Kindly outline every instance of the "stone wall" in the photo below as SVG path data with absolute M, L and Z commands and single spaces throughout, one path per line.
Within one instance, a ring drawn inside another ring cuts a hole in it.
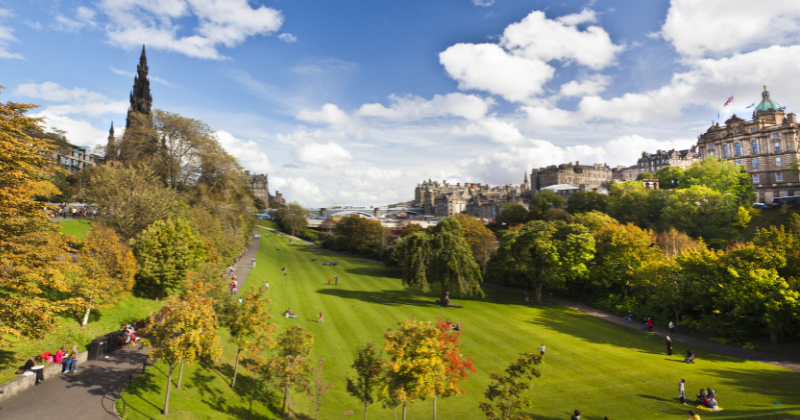
M 28 388 L 35 386 L 35 375 L 19 375 L 19 377 L 9 382 L 0 384 L 0 402 L 5 400 Z M 46 380 L 55 376 L 59 375 L 62 368 L 62 364 L 47 364 L 44 368 L 44 376 Z M 79 352 L 77 362 L 78 366 L 87 361 L 89 351 Z

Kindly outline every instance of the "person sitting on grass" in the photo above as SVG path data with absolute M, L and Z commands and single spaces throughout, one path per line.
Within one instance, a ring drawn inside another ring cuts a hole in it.
M 292 319 L 296 318 L 296 316 L 292 311 L 290 308 L 282 315 L 285 316 L 287 318 L 292 318 Z
M 462 327 L 460 321 L 458 321 L 456 326 L 455 326 L 451 328 L 455 331 L 461 331 L 462 329 Z
M 694 410 L 689 410 L 690 417 L 686 420 L 701 420 L 700 416 L 693 411 Z
M 714 396 L 713 396 L 706 402 L 706 407 L 710 409 L 715 411 L 719 411 L 720 409 L 716 400 Z

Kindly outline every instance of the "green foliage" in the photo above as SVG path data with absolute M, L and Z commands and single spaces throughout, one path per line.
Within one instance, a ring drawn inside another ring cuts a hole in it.
M 498 250 L 498 241 L 495 235 L 484 225 L 483 221 L 473 216 L 462 213 L 454 216 L 458 222 L 464 229 L 464 238 L 470 246 L 472 254 L 480 266 L 485 277 L 487 264 L 491 257 Z
M 647 179 L 652 179 L 656 177 L 653 173 L 645 172 L 638 174 L 636 179 L 637 181 L 641 181 Z
M 257 211 L 262 212 L 268 209 L 268 205 L 266 201 L 263 198 L 259 197 L 253 197 L 253 205 Z
M 610 183 L 609 188 L 608 211 L 610 216 L 622 223 L 633 223 L 641 227 L 646 227 L 653 224 L 654 218 L 650 211 L 649 200 L 650 192 L 642 182 L 638 181 L 628 181 L 621 183 Z
M 299 325 L 290 325 L 278 338 L 277 353 L 266 367 L 265 375 L 282 391 L 284 396 L 281 414 L 286 415 L 289 402 L 289 391 L 293 388 L 297 388 L 303 391 L 308 390 L 312 369 L 309 358 L 312 350 L 313 338 L 312 333 L 304 331 Z
M 310 215 L 310 211 L 306 209 L 296 202 L 293 202 L 284 207 L 280 208 L 272 215 L 274 220 L 281 228 L 285 232 L 293 236 L 300 232 L 308 226 L 307 219 Z
M 178 288 L 185 278 L 187 273 L 199 266 L 203 259 L 204 253 L 202 242 L 188 222 L 182 219 L 169 219 L 157 221 L 140 234 L 132 244 L 133 251 L 139 263 L 138 281 L 145 287 L 156 289 L 156 301 L 165 291 Z
M 398 260 L 401 270 L 404 285 L 418 287 L 424 291 L 429 291 L 432 283 L 440 283 L 442 293 L 441 302 L 446 305 L 449 301 L 449 290 L 454 289 L 465 295 L 474 294 L 483 295 L 479 285 L 481 279 L 480 268 L 473 257 L 469 245 L 464 238 L 464 230 L 455 218 L 449 217 L 444 219 L 431 229 L 429 234 L 416 234 L 406 237 L 398 247 Z
M 481 409 L 489 420 L 519 420 L 532 419 L 527 415 L 518 412 L 531 406 L 532 402 L 525 394 L 532 386 L 532 379 L 542 376 L 536 367 L 542 362 L 542 357 L 531 353 L 520 356 L 516 362 L 509 366 L 503 374 L 492 373 L 490 377 L 492 381 L 484 395 L 489 400 L 480 404 Z
M 527 222 L 530 217 L 528 210 L 522 205 L 515 203 L 508 203 L 503 205 L 500 213 L 496 216 L 495 220 L 498 224 L 510 226 L 521 224 Z
M 675 190 L 668 198 L 667 203 L 663 211 L 663 217 L 664 223 L 688 234 L 693 237 L 729 239 L 736 235 L 737 230 L 733 225 L 737 222 L 738 212 L 738 204 L 721 193 L 703 185 L 696 185 L 691 187 Z
M 531 221 L 520 229 L 511 231 L 504 235 L 500 248 L 489 269 L 490 279 L 504 284 L 504 279 L 513 279 L 514 284 L 531 287 L 535 290 L 537 302 L 541 302 L 542 289 L 546 286 L 550 288 L 562 288 L 568 278 L 580 277 L 587 273 L 586 263 L 594 257 L 595 241 L 587 228 L 578 224 L 569 224 L 559 221 L 555 222 Z
M 659 181 L 659 187 L 662 189 L 672 189 L 681 187 L 685 176 L 683 168 L 672 166 L 667 166 L 660 169 L 656 172 L 656 177 Z
M 695 186 L 705 186 L 715 191 L 725 194 L 726 198 L 734 201 L 730 206 L 741 205 L 750 207 L 756 199 L 754 186 L 745 166 L 736 165 L 730 161 L 713 158 L 707 158 L 701 161 L 696 162 L 686 169 L 681 184 L 683 189 Z
M 388 245 L 387 233 L 379 221 L 362 217 L 354 214 L 343 217 L 338 221 L 334 230 L 334 234 L 337 242 L 337 249 L 351 251 L 363 255 L 370 256 L 379 255 L 380 251 Z
M 618 223 L 615 219 L 605 214 L 598 211 L 591 211 L 590 212 L 573 214 L 566 219 L 567 223 L 579 224 L 584 226 L 593 234 L 603 228 L 613 223 Z
M 619 224 L 611 224 L 596 232 L 594 236 L 596 243 L 596 257 L 593 269 L 593 279 L 598 283 L 606 285 L 612 285 L 620 287 L 626 297 L 630 295 L 630 289 L 642 286 L 648 282 L 647 278 L 640 275 L 640 271 L 646 263 L 657 256 L 659 251 L 656 245 L 655 236 L 652 231 L 641 229 L 629 222 L 625 225 Z
M 271 317 L 268 313 L 272 310 L 266 305 L 271 304 L 271 300 L 267 298 L 265 289 L 259 288 L 243 295 L 242 304 L 229 299 L 224 312 L 223 321 L 224 325 L 228 327 L 232 340 L 237 346 L 237 354 L 234 364 L 233 378 L 230 386 L 234 389 L 238 370 L 239 355 L 242 349 L 247 347 L 258 338 L 268 340 L 277 330 L 277 326 L 270 323 Z
M 346 388 L 348 393 L 355 398 L 363 405 L 366 419 L 368 407 L 380 401 L 380 392 L 384 382 L 384 377 L 386 370 L 386 363 L 382 358 L 380 351 L 376 349 L 374 343 L 368 342 L 362 347 L 357 348 L 352 367 L 356 372 L 355 376 L 347 378 L 347 383 Z
M 606 211 L 608 204 L 608 196 L 594 191 L 577 191 L 568 198 L 567 203 L 567 210 L 572 214 L 592 212 L 598 212 L 603 213 Z
M 542 189 L 531 198 L 529 208 L 531 214 L 536 215 L 540 215 L 549 210 L 563 207 L 566 201 L 563 197 L 548 189 Z

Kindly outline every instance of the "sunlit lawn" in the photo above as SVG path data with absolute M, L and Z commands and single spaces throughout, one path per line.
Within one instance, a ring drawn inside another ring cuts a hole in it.
M 77 240 L 82 240 L 91 228 L 91 221 L 86 219 L 57 219 L 57 224 L 61 227 L 61 231 L 64 235 L 71 236 L 75 236 Z
M 463 322 L 463 354 L 472 357 L 477 371 L 463 386 L 468 394 L 439 401 L 439 419 L 483 419 L 478 405 L 489 382 L 489 373 L 503 371 L 521 352 L 533 352 L 543 342 L 549 351 L 531 394 L 533 406 L 529 411 L 536 419 L 557 420 L 568 419 L 573 409 L 582 409 L 585 419 L 683 419 L 691 407 L 678 404 L 676 387 L 681 377 L 687 379 L 687 394 L 693 396 L 700 387 L 715 387 L 723 412 L 703 413 L 703 419 L 783 419 L 800 415 L 800 373 L 698 350 L 698 364 L 688 365 L 681 361 L 687 347 L 677 342 L 674 356 L 666 356 L 662 339 L 643 332 L 631 331 L 559 306 L 526 306 L 521 296 L 488 290 L 485 298 L 454 299 L 460 307 L 444 309 L 433 304 L 437 291 L 426 294 L 403 287 L 393 271 L 378 264 L 337 256 L 263 233 L 257 265 L 242 290 L 262 287 L 269 280 L 275 320 L 282 328 L 295 322 L 315 334 L 314 355 L 325 359 L 325 378 L 335 383 L 321 409 L 321 419 L 347 419 L 363 417 L 359 403 L 345 392 L 345 378 L 350 374 L 354 348 L 370 340 L 382 344 L 382 333 L 395 326 L 397 321 L 412 318 L 435 322 L 437 317 Z M 238 380 L 236 394 L 228 388 L 235 348 L 228 343 L 224 355 L 214 368 L 193 367 L 186 370 L 183 390 L 173 390 L 170 419 L 246 419 L 250 380 L 247 372 Z M 136 387 L 125 398 L 148 415 L 159 419 L 166 384 L 164 364 L 159 364 L 134 383 Z M 279 396 L 261 392 L 254 406 L 255 418 L 277 418 Z M 432 418 L 432 401 L 416 401 L 409 408 L 409 419 Z M 295 392 L 293 413 L 312 413 L 305 397 Z M 370 410 L 370 419 L 392 419 L 394 412 L 374 405 Z M 279 317 L 290 306 L 299 316 L 293 320 Z M 339 275 L 339 286 L 328 286 L 328 279 Z M 339 261 L 338 267 L 322 266 L 325 261 Z M 318 312 L 324 312 L 325 323 L 317 323 Z M 136 414 L 125 417 L 135 419 L 144 417 Z M 355 415 L 345 414 L 346 410 L 355 410 Z M 279 270 L 287 266 L 287 276 Z

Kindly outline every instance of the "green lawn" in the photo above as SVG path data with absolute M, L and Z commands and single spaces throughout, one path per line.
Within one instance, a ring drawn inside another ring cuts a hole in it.
M 71 236 L 75 236 L 77 240 L 83 240 L 87 232 L 91 229 L 91 221 L 84 219 L 58 219 L 57 224 L 61 227 L 61 231 L 64 235 Z
M 345 379 L 351 372 L 353 348 L 369 340 L 383 344 L 382 333 L 395 326 L 397 321 L 412 318 L 433 321 L 440 317 L 463 322 L 463 354 L 472 357 L 477 371 L 463 385 L 468 394 L 439 401 L 439 419 L 483 419 L 476 405 L 482 401 L 490 373 L 504 370 L 520 353 L 534 351 L 542 342 L 548 346 L 546 361 L 532 391 L 533 406 L 530 411 L 536 419 L 557 420 L 568 418 L 575 407 L 583 410 L 585 420 L 614 419 L 685 419 L 689 408 L 676 402 L 678 380 L 687 379 L 687 394 L 693 396 L 701 386 L 716 388 L 723 412 L 702 414 L 704 419 L 784 419 L 800 415 L 800 373 L 696 349 L 699 355 L 697 365 L 683 364 L 681 355 L 688 347 L 676 342 L 676 356 L 667 357 L 662 338 L 623 328 L 559 306 L 527 306 L 519 295 L 488 290 L 485 298 L 455 299 L 460 307 L 444 309 L 433 304 L 437 291 L 426 294 L 403 288 L 393 271 L 377 264 L 331 254 L 299 244 L 292 244 L 264 231 L 256 267 L 242 289 L 246 291 L 269 281 L 275 321 L 283 327 L 295 322 L 315 334 L 315 356 L 325 358 L 325 377 L 334 383 L 321 411 L 322 419 L 350 419 L 362 417 L 358 403 L 345 392 Z M 214 367 L 195 366 L 185 371 L 184 390 L 173 390 L 170 419 L 245 419 L 249 394 L 249 374 L 242 375 L 235 394 L 228 386 L 235 349 L 227 344 L 223 356 Z M 159 419 L 166 382 L 162 363 L 137 380 L 125 399 L 148 415 Z M 254 406 L 255 418 L 277 418 L 279 396 L 263 391 Z M 409 408 L 409 419 L 431 418 L 432 401 L 415 401 Z M 310 407 L 303 396 L 294 394 L 294 413 L 310 413 Z M 393 413 L 374 405 L 370 410 L 371 419 L 392 419 Z M 299 316 L 293 321 L 278 316 L 290 306 Z M 328 286 L 327 279 L 334 274 L 340 277 L 340 286 Z M 339 261 L 338 267 L 322 266 L 324 261 Z M 326 315 L 323 325 L 316 322 L 320 310 Z M 134 413 L 125 418 L 139 419 L 144 417 Z M 345 414 L 345 410 L 356 410 L 356 416 Z M 281 274 L 280 267 L 287 267 L 288 275 Z

